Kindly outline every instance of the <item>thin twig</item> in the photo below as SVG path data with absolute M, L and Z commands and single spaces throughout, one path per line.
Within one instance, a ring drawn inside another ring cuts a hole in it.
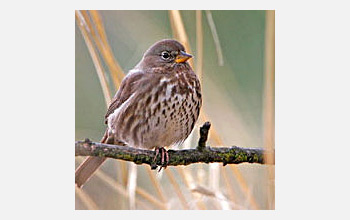
M 208 136 L 209 130 L 211 125 L 210 122 L 205 122 L 203 126 L 201 127 L 200 128 L 200 137 L 198 143 L 197 149 L 200 151 L 206 150 L 205 149 L 205 145 L 208 138 Z

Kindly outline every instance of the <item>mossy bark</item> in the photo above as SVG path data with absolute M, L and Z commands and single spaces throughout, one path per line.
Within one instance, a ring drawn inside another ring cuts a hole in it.
M 194 149 L 172 150 L 168 150 L 169 160 L 166 166 L 188 165 L 194 163 L 207 163 L 220 162 L 224 165 L 228 164 L 251 163 L 255 163 L 264 164 L 264 150 L 259 148 L 243 148 L 235 146 L 229 147 L 221 147 L 215 148 L 206 146 L 205 144 L 207 140 L 210 127 L 210 122 L 206 122 L 200 129 L 200 137 L 198 142 L 198 146 Z M 77 141 L 75 144 L 75 156 L 90 156 L 105 157 L 129 161 L 139 164 L 149 164 L 153 170 L 158 166 L 162 166 L 160 154 L 157 156 L 156 161 L 154 158 L 156 154 L 155 151 L 143 149 L 134 148 L 126 146 L 113 145 L 91 142 L 88 138 L 84 141 Z
M 257 163 L 264 164 L 264 150 L 257 148 L 243 148 L 235 146 L 230 147 L 222 147 L 218 148 L 208 147 L 192 149 L 174 150 L 168 150 L 169 160 L 167 165 L 169 166 L 188 165 L 194 163 L 205 163 L 222 162 L 223 165 L 230 164 L 237 164 L 246 162 L 249 163 Z M 139 164 L 147 164 L 154 168 L 161 165 L 161 158 L 159 154 L 154 163 L 155 151 L 128 147 L 127 146 L 111 145 L 92 142 L 88 140 L 83 141 L 77 141 L 75 144 L 75 156 L 92 156 L 105 157 L 129 161 Z

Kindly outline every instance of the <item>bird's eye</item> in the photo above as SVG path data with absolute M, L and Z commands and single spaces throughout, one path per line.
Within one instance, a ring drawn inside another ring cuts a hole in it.
M 161 54 L 161 56 L 164 60 L 168 60 L 170 57 L 170 56 L 169 52 L 165 51 L 164 50 Z

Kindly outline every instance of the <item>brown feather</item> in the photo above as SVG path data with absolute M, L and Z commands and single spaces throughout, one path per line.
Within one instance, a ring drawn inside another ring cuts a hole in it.
M 107 123 L 107 119 L 110 114 L 121 105 L 137 90 L 138 83 L 137 83 L 141 78 L 142 80 L 143 73 L 141 72 L 134 72 L 136 73 L 129 74 L 126 76 L 122 82 L 120 87 L 116 94 L 112 100 L 110 105 L 105 116 L 105 123 Z

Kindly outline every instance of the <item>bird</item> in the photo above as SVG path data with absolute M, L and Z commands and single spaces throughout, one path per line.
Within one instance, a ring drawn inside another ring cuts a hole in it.
M 105 123 L 107 127 L 103 137 L 100 143 L 115 144 L 151 150 L 155 150 L 154 162 L 159 154 L 161 154 L 161 168 L 166 166 L 169 160 L 169 156 L 165 147 L 170 148 L 183 143 L 192 131 L 199 116 L 202 103 L 202 97 L 200 81 L 187 61 L 194 56 L 185 51 L 184 46 L 176 40 L 172 39 L 163 39 L 153 44 L 144 54 L 140 62 L 132 69 L 127 74 L 122 81 L 119 89 L 112 100 L 105 116 Z M 105 157 L 94 157 L 90 156 L 76 169 L 75 176 L 75 183 L 80 188 L 93 174 L 106 159 Z

